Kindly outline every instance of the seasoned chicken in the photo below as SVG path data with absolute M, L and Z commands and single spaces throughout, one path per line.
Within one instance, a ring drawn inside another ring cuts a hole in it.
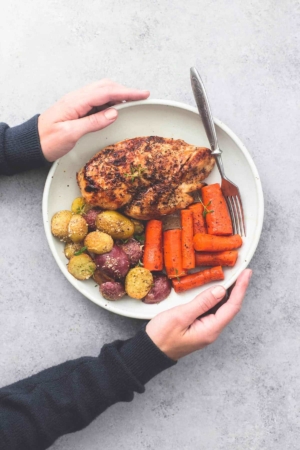
M 185 208 L 193 202 L 193 197 L 188 194 L 200 188 L 204 185 L 200 182 L 207 177 L 213 168 L 214 160 L 209 149 L 190 145 L 183 141 L 153 136 L 125 140 L 109 146 L 97 153 L 77 174 L 77 179 L 82 195 L 88 203 L 99 206 L 104 209 L 113 210 L 120 209 L 127 215 L 135 219 L 147 220 L 170 214 L 179 209 Z

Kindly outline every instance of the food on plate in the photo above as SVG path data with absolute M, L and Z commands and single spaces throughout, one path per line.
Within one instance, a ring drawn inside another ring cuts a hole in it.
M 136 267 L 131 269 L 126 276 L 125 281 L 125 290 L 127 294 L 131 297 L 135 299 L 141 300 L 147 295 L 151 288 L 153 284 L 153 275 L 149 270 L 142 267 Z
M 182 263 L 182 231 L 179 229 L 171 229 L 173 230 L 168 230 L 163 233 L 164 249 L 164 263 L 168 278 L 172 278 L 179 277 L 186 275 L 187 271 L 183 268 Z
M 151 271 L 163 271 L 163 245 L 162 241 L 163 237 L 163 225 L 161 221 L 157 220 L 151 220 L 146 223 L 145 238 L 144 253 L 143 260 L 143 264 L 145 268 Z
M 114 281 L 109 281 L 101 284 L 99 289 L 101 293 L 104 298 L 111 301 L 115 301 L 121 299 L 126 293 L 124 287 L 120 282 Z
M 130 262 L 130 265 L 133 266 L 137 265 L 142 258 L 143 253 L 143 249 L 141 244 L 136 240 L 133 238 L 129 238 L 126 242 L 120 245 L 120 247 L 121 247 L 128 257 Z
M 211 211 L 206 216 L 207 229 L 207 233 L 214 235 L 227 236 L 232 235 L 233 230 L 231 220 L 227 206 L 226 201 L 223 195 L 219 184 L 217 183 L 203 187 L 201 191 L 203 204 L 207 211 Z
M 132 222 L 134 226 L 134 235 L 139 235 L 143 233 L 144 231 L 144 226 L 142 222 L 138 220 L 134 219 L 131 219 Z
M 86 212 L 87 205 L 83 197 L 78 197 L 74 199 L 71 206 L 71 212 L 74 214 L 82 214 L 85 212 Z
M 122 208 L 125 214 L 133 218 L 143 220 L 157 219 L 163 215 L 170 214 L 177 210 L 185 208 L 193 202 L 193 198 L 190 193 L 202 187 L 202 182 L 210 173 L 214 166 L 214 158 L 208 148 L 192 146 L 181 140 L 152 136 L 129 139 L 108 146 L 95 155 L 77 174 L 77 180 L 82 196 L 87 203 L 98 206 L 107 210 L 116 210 Z
M 127 239 L 131 237 L 134 233 L 134 225 L 131 220 L 126 217 L 120 213 L 116 211 L 101 211 L 97 216 L 96 221 L 96 225 L 97 229 L 104 232 L 108 234 L 115 239 Z
M 98 269 L 99 267 L 103 273 L 108 276 L 115 280 L 119 280 L 124 279 L 129 269 L 130 265 L 129 259 L 127 255 L 121 247 L 115 244 L 110 252 L 99 255 L 95 255 L 94 260 Z
M 205 270 L 187 275 L 182 277 L 178 279 L 172 279 L 172 283 L 175 291 L 178 293 L 186 291 L 193 288 L 201 286 L 212 281 L 218 281 L 224 279 L 224 274 L 221 266 L 217 266 Z
M 71 259 L 75 254 L 75 253 L 79 252 L 83 249 L 84 245 L 83 242 L 73 243 L 75 242 L 66 242 L 64 249 L 64 253 L 67 259 Z M 80 253 L 82 253 L 87 249 L 85 249 Z
M 150 290 L 145 297 L 144 296 L 143 302 L 149 304 L 156 303 L 160 302 L 164 300 L 170 295 L 172 287 L 171 282 L 165 275 L 153 275 L 153 285 Z
M 204 213 L 204 208 L 202 203 L 200 201 L 189 206 L 188 209 L 192 211 L 193 215 L 193 231 L 194 235 L 198 233 L 207 233 L 206 223 Z
M 224 236 L 218 236 L 207 234 L 199 234 L 199 233 L 194 236 L 193 240 L 194 244 L 195 251 L 204 251 L 215 252 L 232 250 L 240 248 L 242 245 L 242 239 L 240 235 Z
M 180 211 L 181 218 L 182 240 L 182 263 L 183 269 L 190 269 L 195 268 L 195 253 L 193 243 L 193 214 L 191 210 L 186 209 Z
M 238 253 L 235 249 L 230 251 L 214 252 L 195 252 L 196 266 L 212 266 L 233 267 L 238 259 Z
M 84 241 L 84 245 L 90 253 L 101 254 L 106 253 L 111 251 L 114 245 L 114 242 L 111 236 L 106 233 L 97 230 L 92 232 L 88 233 Z
M 84 253 L 81 254 L 76 256 L 73 256 L 70 260 L 68 264 L 68 269 L 69 273 L 79 280 L 85 280 L 91 277 L 94 273 L 96 269 L 96 265 L 90 256 Z
M 66 210 L 62 210 L 54 214 L 51 221 L 51 231 L 53 235 L 62 241 L 67 241 L 69 237 L 68 229 L 69 223 L 72 217 L 72 215 L 71 211 Z
M 103 272 L 102 272 L 101 268 L 96 268 L 96 269 L 93 275 L 93 278 L 96 283 L 100 285 L 106 282 L 110 281 L 114 281 L 112 277 L 110 277 Z
M 79 242 L 83 240 L 87 234 L 88 232 L 88 226 L 86 222 L 82 216 L 78 214 L 74 214 L 69 222 L 68 229 L 68 236 L 74 243 Z
M 85 214 L 84 212 L 83 217 L 85 220 L 87 222 L 89 231 L 94 231 L 97 229 L 96 226 L 96 219 L 100 211 L 100 208 L 91 208 L 93 209 L 89 209 Z

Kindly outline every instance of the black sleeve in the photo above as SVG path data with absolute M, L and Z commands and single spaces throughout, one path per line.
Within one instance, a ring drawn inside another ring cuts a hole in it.
M 112 404 L 122 401 L 128 402 L 132 400 L 135 392 L 141 393 L 145 390 L 144 386 L 152 377 L 176 363 L 157 348 L 144 330 L 140 330 L 133 338 L 126 341 L 116 341 L 103 347 L 98 357 L 85 357 L 62 364 L 43 371 L 38 374 L 9 386 L 0 389 L 0 448 L 4 450 L 40 450 L 48 448 L 56 439 L 65 434 L 77 431 L 85 427 Z
M 0 175 L 10 175 L 27 170 L 36 168 L 50 163 L 45 158 L 41 148 L 38 130 L 38 114 L 25 123 L 11 128 L 6 123 L 0 123 Z

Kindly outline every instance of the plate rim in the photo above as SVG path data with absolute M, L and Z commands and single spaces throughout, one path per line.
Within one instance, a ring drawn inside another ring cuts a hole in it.
M 150 316 L 147 314 L 143 315 L 130 313 L 122 310 L 118 310 L 116 302 L 113 302 L 113 309 L 105 306 L 96 301 L 92 297 L 85 294 L 79 289 L 74 278 L 69 274 L 61 260 L 57 257 L 49 224 L 47 211 L 50 187 L 52 182 L 53 176 L 60 161 L 61 157 L 53 163 L 47 176 L 43 191 L 42 208 L 43 223 L 48 245 L 54 258 L 62 273 L 73 286 L 82 295 L 94 303 L 106 310 L 122 316 L 132 318 L 144 320 L 150 320 L 156 315 L 154 310 L 154 315 Z M 248 163 L 254 176 L 258 197 L 257 236 L 256 242 L 252 242 L 251 250 L 248 255 L 247 262 L 243 261 L 239 273 L 247 267 L 251 261 L 259 243 L 263 226 L 264 214 L 264 196 L 261 181 L 255 164 L 248 150 L 241 140 L 237 136 L 225 123 L 213 116 L 214 123 L 224 131 L 236 144 L 242 152 Z M 174 107 L 188 111 L 199 115 L 197 108 L 181 102 L 161 99 L 149 99 L 145 100 L 130 102 L 126 102 L 113 106 L 116 110 L 121 110 L 126 108 L 135 107 L 146 105 L 158 105 Z M 226 282 L 222 283 L 226 290 L 231 286 L 226 286 Z M 233 284 L 239 275 L 238 274 L 233 277 Z

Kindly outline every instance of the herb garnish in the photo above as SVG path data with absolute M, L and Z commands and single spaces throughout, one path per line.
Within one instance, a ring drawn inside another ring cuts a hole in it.
M 202 201 L 200 199 L 200 203 L 203 205 L 204 209 L 202 214 L 204 218 L 205 218 L 207 214 L 215 212 L 213 211 L 215 210 L 209 210 L 208 207 L 210 206 L 211 202 L 210 200 L 207 205 L 204 205 Z
M 144 244 L 145 242 L 145 236 L 143 235 L 135 235 L 133 236 L 135 240 L 137 240 L 140 244 Z
M 125 177 L 130 177 L 132 182 L 134 182 L 136 178 L 140 178 L 146 170 L 146 168 L 143 168 L 140 163 L 138 166 L 130 165 L 130 173 L 124 173 Z
M 175 272 L 177 281 L 180 282 L 180 278 L 178 274 L 178 270 L 179 269 L 175 268 Z
M 75 256 L 78 256 L 85 252 L 87 249 L 87 247 L 85 246 L 83 247 L 79 250 L 75 252 L 74 253 Z

